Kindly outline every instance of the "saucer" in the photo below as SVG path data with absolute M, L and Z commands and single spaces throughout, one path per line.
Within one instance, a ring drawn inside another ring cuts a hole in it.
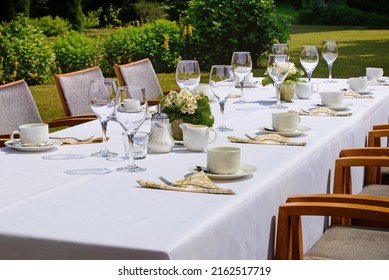
M 291 131 L 274 131 L 274 129 L 270 126 L 266 126 L 264 127 L 259 129 L 267 132 L 277 134 L 286 137 L 292 137 L 299 136 L 310 130 L 310 128 L 308 127 L 303 126 L 299 126 L 297 130 Z
M 336 105 L 330 106 L 319 103 L 320 104 L 316 104 L 316 106 L 325 107 L 336 111 L 340 111 L 349 110 L 349 108 L 348 107 L 352 105 L 352 103 L 348 103 L 341 105 Z
M 361 95 L 365 95 L 372 94 L 372 92 L 367 89 L 365 90 L 357 90 L 359 91 L 355 90 L 353 91 Z
M 5 146 L 21 151 L 31 152 L 35 152 L 46 151 L 51 149 L 57 146 L 62 144 L 62 142 L 58 140 L 54 139 L 50 139 L 47 143 L 43 144 L 36 144 L 38 145 L 31 144 L 25 145 L 27 144 L 23 144 L 18 140 L 9 140 L 5 142 Z
M 376 78 L 377 81 L 381 83 L 389 82 L 389 77 L 385 76 L 384 76 L 380 78 Z
M 239 169 L 236 173 L 228 174 L 217 174 L 209 172 L 206 172 L 206 174 L 209 178 L 213 179 L 222 180 L 231 180 L 241 178 L 249 175 L 258 169 L 255 166 L 247 164 L 241 164 Z M 195 173 L 199 172 L 196 166 L 192 166 L 194 167 L 190 167 L 190 171 L 194 173 Z

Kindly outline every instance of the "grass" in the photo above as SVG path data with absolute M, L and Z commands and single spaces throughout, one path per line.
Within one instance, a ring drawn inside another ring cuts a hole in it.
M 366 67 L 383 67 L 386 74 L 389 74 L 389 30 L 367 30 L 361 27 L 313 26 L 293 25 L 290 30 L 291 37 L 288 43 L 290 48 L 291 60 L 296 66 L 301 67 L 299 61 L 299 50 L 302 45 L 316 45 L 320 51 L 323 39 L 334 39 L 338 41 L 339 47 L 339 57 L 335 62 L 333 68 L 333 78 L 345 78 L 364 75 Z M 56 89 L 54 84 L 47 85 L 31 86 L 31 90 L 38 107 L 43 120 L 45 122 L 52 119 L 64 116 L 61 103 Z M 174 73 L 161 73 L 157 75 L 164 91 L 177 88 L 174 77 Z M 328 70 L 327 65 L 323 59 L 320 59 L 319 63 L 313 74 L 313 77 L 323 78 L 328 76 Z M 265 68 L 253 70 L 255 76 L 263 76 Z M 208 73 L 204 71 L 200 82 L 207 83 Z M 92 36 L 97 36 L 98 31 L 94 30 Z M 105 29 L 104 36 L 110 31 Z

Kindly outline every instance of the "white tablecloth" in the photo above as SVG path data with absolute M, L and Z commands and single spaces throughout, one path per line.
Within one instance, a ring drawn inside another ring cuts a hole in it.
M 234 128 L 233 132 L 219 133 L 218 139 L 210 146 L 239 146 L 242 150 L 242 163 L 254 165 L 258 168 L 253 174 L 241 179 L 215 182 L 221 187 L 235 190 L 236 195 L 214 195 L 145 189 L 138 186 L 136 179 L 158 180 L 160 174 L 171 180 L 181 179 L 189 173 L 189 167 L 196 165 L 205 165 L 206 152 L 192 153 L 181 147 L 174 149 L 170 154 L 151 154 L 136 163 L 147 168 L 146 172 L 133 174 L 113 172 L 108 174 L 79 176 L 64 174 L 65 170 L 100 167 L 114 170 L 125 162 L 115 162 L 93 157 L 71 160 L 43 160 L 43 155 L 66 154 L 80 154 L 87 155 L 100 149 L 100 144 L 61 146 L 47 152 L 29 153 L 6 148 L 0 149 L 0 259 L 242 259 L 272 259 L 278 207 L 289 195 L 309 193 L 331 193 L 334 162 L 342 148 L 365 146 L 367 133 L 373 124 L 387 123 L 389 114 L 389 87 L 379 86 L 370 87 L 375 99 L 345 99 L 353 115 L 349 117 L 335 117 L 301 116 L 301 125 L 311 128 L 307 133 L 293 140 L 308 142 L 304 147 L 234 144 L 226 140 L 228 135 L 242 136 L 246 133 L 253 135 L 259 131 L 259 127 L 271 125 L 271 112 L 276 110 L 267 108 L 275 100 L 273 87 L 261 87 L 245 90 L 247 99 L 261 101 L 244 105 L 233 104 L 234 99 L 227 101 L 225 117 L 227 126 Z M 54 133 L 59 136 L 74 136 L 83 137 L 102 134 L 100 124 L 96 121 Z M 321 218 L 306 219 L 304 246 L 307 250 L 322 234 L 324 222 Z M 123 154 L 122 129 L 116 122 L 109 122 L 108 129 L 110 150 Z M 317 92 L 308 100 L 293 99 L 293 103 L 287 103 L 288 109 L 310 108 L 321 101 Z M 339 89 L 347 87 L 346 80 L 340 80 L 336 83 L 329 84 L 317 79 L 321 90 Z M 358 192 L 362 186 L 356 182 L 363 176 L 360 171 L 355 178 L 354 192 Z M 212 103 L 217 126 L 219 115 L 217 103 Z M 146 122 L 140 130 L 146 130 L 150 127 Z

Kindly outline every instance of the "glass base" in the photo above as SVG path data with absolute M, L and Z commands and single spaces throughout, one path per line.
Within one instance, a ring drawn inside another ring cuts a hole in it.
M 232 131 L 234 130 L 225 126 L 220 126 L 216 128 L 219 130 L 217 131 L 223 132 Z
M 324 80 L 323 83 L 337 83 L 337 81 L 333 79 L 327 79 L 329 80 Z
M 241 99 L 232 103 L 237 104 L 244 104 L 251 103 L 246 101 Z
M 101 151 L 91 154 L 91 156 L 95 157 L 110 158 L 118 156 L 118 154 L 116 153 L 110 152 L 107 150 L 101 150 Z
M 118 169 L 115 171 L 122 172 L 132 172 L 130 173 L 138 172 L 142 172 L 146 170 L 146 168 L 140 167 L 136 165 L 132 165 L 134 166 L 128 166 L 116 168 Z
M 275 104 L 271 106 L 270 107 L 270 108 L 277 109 L 284 109 L 289 108 L 281 104 Z

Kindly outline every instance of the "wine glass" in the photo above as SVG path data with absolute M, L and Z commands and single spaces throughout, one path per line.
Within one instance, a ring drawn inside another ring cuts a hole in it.
M 108 122 L 114 114 L 117 103 L 117 88 L 118 88 L 116 80 L 112 79 L 106 79 L 102 78 L 90 81 L 89 92 L 89 103 L 91 108 L 98 118 L 101 124 L 102 128 L 102 147 L 100 151 L 92 154 L 92 156 L 110 158 L 117 156 L 117 154 L 109 151 L 107 147 L 106 140 L 106 134 Z
M 274 108 L 279 109 L 287 108 L 288 107 L 281 105 L 280 89 L 284 80 L 285 80 L 289 71 L 289 64 L 288 55 L 284 54 L 270 54 L 268 60 L 267 72 L 274 82 L 276 89 L 277 103 L 270 108 Z
M 290 56 L 289 48 L 287 44 L 285 43 L 280 43 L 278 44 L 273 44 L 272 49 L 272 54 L 285 54 L 288 56 L 288 60 Z
M 300 50 L 300 62 L 303 67 L 307 73 L 309 82 L 311 81 L 311 77 L 314 70 L 318 64 L 319 60 L 319 54 L 317 49 L 316 46 L 302 46 Z
M 134 161 L 134 141 L 135 135 L 139 128 L 145 120 L 147 116 L 148 108 L 148 103 L 146 98 L 145 89 L 139 86 L 123 86 L 118 88 L 119 105 L 116 107 L 115 116 L 117 120 L 123 128 L 127 134 L 129 143 L 128 150 L 126 150 L 127 166 L 118 168 L 117 171 L 134 172 L 140 172 L 146 170 L 145 168 L 137 166 Z
M 236 77 L 240 85 L 241 92 L 241 96 L 240 100 L 235 103 L 246 103 L 245 99 L 244 98 L 244 85 L 245 77 L 251 72 L 252 68 L 252 60 L 250 52 L 234 52 L 232 56 L 231 64 L 234 70 L 235 74 Z
M 324 82 L 337 82 L 332 79 L 332 68 L 334 61 L 337 59 L 338 55 L 338 45 L 336 40 L 324 40 L 322 46 L 322 55 L 323 57 L 326 61 L 328 65 L 329 71 L 329 79 Z
M 227 128 L 224 122 L 224 110 L 226 101 L 233 91 L 235 87 L 235 75 L 232 66 L 228 65 L 213 65 L 210 72 L 209 81 L 210 88 L 213 93 L 217 99 L 219 103 L 221 115 L 221 119 L 220 124 L 218 128 L 219 131 L 231 131 L 234 129 Z
M 176 81 L 180 89 L 187 88 L 191 91 L 192 91 L 199 85 L 200 81 L 200 70 L 199 66 L 198 61 L 194 60 L 179 60 L 176 69 L 176 76 L 175 74 Z

